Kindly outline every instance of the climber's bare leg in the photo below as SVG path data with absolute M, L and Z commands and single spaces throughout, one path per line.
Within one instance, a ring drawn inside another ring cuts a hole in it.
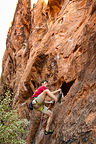
M 57 101 L 57 99 L 55 95 L 51 93 L 48 89 L 47 89 L 43 91 L 42 94 L 42 98 L 45 100 L 46 95 L 55 100 L 56 103 Z
M 53 112 L 50 110 L 49 109 L 46 113 L 48 116 L 49 117 L 47 123 L 46 127 L 46 131 L 48 131 L 51 123 L 52 122 Z

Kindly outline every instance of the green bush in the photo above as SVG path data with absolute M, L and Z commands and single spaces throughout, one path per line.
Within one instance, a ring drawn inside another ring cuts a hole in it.
M 26 144 L 25 140 L 24 142 L 25 135 L 26 137 L 27 130 L 26 130 L 29 123 L 27 120 L 28 119 L 19 119 L 17 112 L 17 111 L 12 109 L 12 103 L 13 99 L 12 98 L 12 94 L 10 90 L 11 89 L 7 89 L 6 93 L 0 97 L 0 144 Z

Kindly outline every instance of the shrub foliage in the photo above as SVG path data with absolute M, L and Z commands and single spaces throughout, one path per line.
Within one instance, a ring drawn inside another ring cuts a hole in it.
M 18 116 L 17 111 L 12 109 L 12 104 L 13 98 L 12 93 L 8 87 L 7 90 L 1 97 L 0 95 L 0 143 L 3 144 L 25 144 L 26 142 L 24 140 L 27 132 L 26 127 L 28 126 L 29 122 L 28 123 L 27 119 L 20 119 Z

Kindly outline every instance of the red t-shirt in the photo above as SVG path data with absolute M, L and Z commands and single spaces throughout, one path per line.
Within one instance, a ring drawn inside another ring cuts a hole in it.
M 31 99 L 38 96 L 39 95 L 45 90 L 48 89 L 44 86 L 40 86 L 31 97 Z

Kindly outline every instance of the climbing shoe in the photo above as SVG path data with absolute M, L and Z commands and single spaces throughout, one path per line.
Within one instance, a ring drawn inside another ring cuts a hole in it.
M 45 135 L 52 134 L 53 134 L 54 130 L 52 130 L 46 131 L 45 129 L 44 133 Z
M 58 98 L 58 102 L 61 103 L 62 93 L 60 93 Z

